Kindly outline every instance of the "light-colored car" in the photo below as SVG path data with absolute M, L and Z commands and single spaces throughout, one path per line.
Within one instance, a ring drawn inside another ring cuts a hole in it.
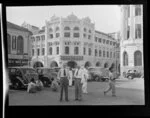
M 89 81 L 107 81 L 109 78 L 108 72 L 109 72 L 107 68 L 97 67 L 90 67 L 88 68 L 89 74 L 89 79 L 90 77 Z

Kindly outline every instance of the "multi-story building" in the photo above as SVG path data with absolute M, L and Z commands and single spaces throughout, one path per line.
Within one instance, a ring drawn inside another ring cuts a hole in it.
M 28 61 L 30 58 L 30 46 L 29 48 L 30 41 L 29 43 L 30 39 L 30 38 L 32 34 L 31 32 L 24 28 L 15 24 L 8 22 L 7 23 L 7 43 L 8 59 L 8 67 L 13 66 L 19 66 L 28 65 Z
M 120 55 L 121 59 L 121 74 L 123 74 L 123 73 L 133 69 L 138 71 L 143 72 L 143 65 L 144 67 L 143 58 L 143 6 L 141 5 L 122 5 L 121 8 L 121 14 L 122 12 L 121 21 L 122 21 L 121 26 L 121 43 L 120 41 L 121 47 L 121 51 Z
M 31 34 L 36 34 L 40 31 L 39 27 L 33 26 L 35 25 L 30 25 L 30 24 L 25 22 L 22 24 L 22 28 L 23 27 L 27 29 L 33 33 Z
M 116 40 L 107 34 L 95 30 L 95 24 L 91 22 L 91 20 L 87 17 L 81 19 L 77 18 L 73 13 L 65 18 L 55 16 L 51 17 L 50 21 L 46 21 L 46 24 L 44 28 L 37 34 L 32 36 L 31 40 L 32 40 L 31 48 L 32 47 L 31 51 L 32 55 L 32 66 L 41 66 L 48 67 L 59 66 L 63 63 L 67 63 L 69 66 L 74 67 L 77 63 L 78 65 L 99 66 L 111 66 L 112 64 L 115 66 L 117 61 L 117 68 L 120 63 L 120 59 L 116 54 L 117 46 L 120 44 Z

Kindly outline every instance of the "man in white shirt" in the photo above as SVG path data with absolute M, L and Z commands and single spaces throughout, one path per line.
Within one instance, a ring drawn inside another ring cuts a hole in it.
M 106 93 L 108 93 L 111 89 L 112 91 L 112 96 L 115 97 L 116 97 L 115 83 L 115 78 L 116 80 L 115 76 L 115 73 L 113 68 L 111 67 L 109 70 L 109 87 L 104 91 L 104 95 L 106 95 Z
M 75 100 L 77 100 L 81 101 L 82 99 L 82 92 L 83 78 L 83 69 L 80 68 L 80 66 L 77 66 L 77 69 L 75 69 L 74 78 L 75 76 Z
M 72 85 L 73 73 L 71 68 L 69 68 L 69 86 L 73 86 Z
M 69 99 L 68 101 L 68 86 L 69 82 L 68 78 L 69 76 L 68 69 L 65 67 L 68 65 L 64 64 L 63 65 L 61 69 L 60 69 L 58 73 L 58 77 L 60 78 L 60 85 L 61 89 L 60 94 L 60 101 L 62 101 L 63 95 L 63 89 L 65 92 L 65 99 L 68 103 Z
M 83 93 L 88 93 L 87 90 L 87 84 L 88 74 L 88 70 L 86 68 L 88 67 L 84 68 L 84 66 L 82 67 L 83 69 L 83 82 L 82 89 Z
M 33 77 L 28 85 L 27 92 L 30 93 L 36 93 L 36 85 L 34 80 Z

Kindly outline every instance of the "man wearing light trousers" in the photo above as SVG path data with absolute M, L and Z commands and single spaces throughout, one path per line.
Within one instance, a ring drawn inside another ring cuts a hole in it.
M 77 70 L 76 68 L 74 75 L 75 79 L 75 100 L 81 101 L 82 99 L 82 83 L 83 85 L 82 81 L 82 78 L 83 74 L 82 76 L 83 72 L 83 70 L 79 67 L 81 66 L 77 66 Z

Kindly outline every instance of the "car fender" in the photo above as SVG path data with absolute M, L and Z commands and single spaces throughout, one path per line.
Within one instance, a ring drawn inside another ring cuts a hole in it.
M 15 78 L 20 81 L 23 85 L 27 85 L 25 84 L 24 84 L 23 80 L 18 76 Z

